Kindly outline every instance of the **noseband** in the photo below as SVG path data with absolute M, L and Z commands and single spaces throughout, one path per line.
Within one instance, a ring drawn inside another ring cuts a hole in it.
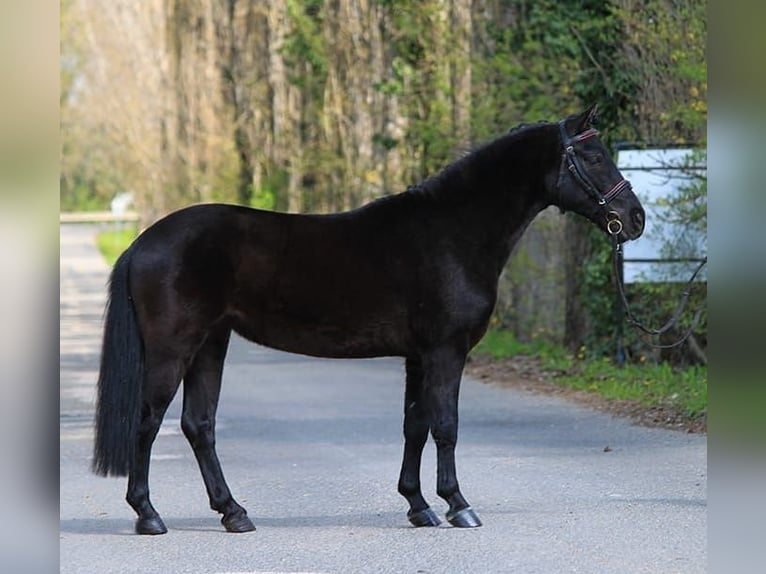
M 585 169 L 575 151 L 574 145 L 600 133 L 595 128 L 589 128 L 584 131 L 570 137 L 566 132 L 565 121 L 560 121 L 559 127 L 564 153 L 564 158 L 568 170 L 584 190 L 600 207 L 604 211 L 607 222 L 607 229 L 610 235 L 617 236 L 622 232 L 623 226 L 619 215 L 616 211 L 608 209 L 608 204 L 626 189 L 631 189 L 631 185 L 627 180 L 623 179 L 614 184 L 606 193 L 601 193 Z

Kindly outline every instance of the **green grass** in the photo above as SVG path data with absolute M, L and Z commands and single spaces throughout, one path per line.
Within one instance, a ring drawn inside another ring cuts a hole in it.
M 671 408 L 691 419 L 699 418 L 707 412 L 707 368 L 699 366 L 676 369 L 666 363 L 656 364 L 630 364 L 620 367 L 607 358 L 589 359 L 576 356 L 562 348 L 546 342 L 522 343 L 516 340 L 511 333 L 500 331 L 490 331 L 473 352 L 490 356 L 498 359 L 520 355 L 537 356 L 542 370 L 551 373 L 552 382 L 566 387 L 595 393 L 605 398 L 634 401 L 646 406 L 661 406 Z
M 137 230 L 131 227 L 123 229 L 104 231 L 97 234 L 96 239 L 97 246 L 109 266 L 113 266 L 119 256 L 131 243 L 137 237 Z

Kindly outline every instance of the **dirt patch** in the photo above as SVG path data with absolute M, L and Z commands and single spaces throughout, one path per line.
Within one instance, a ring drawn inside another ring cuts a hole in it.
M 618 416 L 628 418 L 637 424 L 650 427 L 659 427 L 691 433 L 707 433 L 707 415 L 693 419 L 671 407 L 642 405 L 634 401 L 606 399 L 594 393 L 567 388 L 554 382 L 556 376 L 561 374 L 543 369 L 536 357 L 520 356 L 504 359 L 495 359 L 485 356 L 479 355 L 470 357 L 466 367 L 466 374 L 479 381 L 541 394 L 558 396 Z

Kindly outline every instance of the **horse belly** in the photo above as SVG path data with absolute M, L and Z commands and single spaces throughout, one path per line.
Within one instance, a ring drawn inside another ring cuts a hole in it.
M 406 345 L 406 329 L 402 321 L 392 317 L 385 319 L 378 316 L 350 313 L 348 308 L 335 314 L 326 312 L 321 317 L 314 314 L 301 314 L 291 307 L 277 308 L 270 306 L 264 306 L 246 313 L 236 313 L 234 328 L 239 334 L 259 344 L 280 350 L 312 356 L 332 358 L 362 358 L 405 355 Z

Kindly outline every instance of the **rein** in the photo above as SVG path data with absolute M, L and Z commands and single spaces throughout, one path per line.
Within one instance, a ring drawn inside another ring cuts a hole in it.
M 607 222 L 606 226 L 613 246 L 613 269 L 618 290 L 628 323 L 650 336 L 658 336 L 668 331 L 677 324 L 689 298 L 691 286 L 698 274 L 707 262 L 707 257 L 703 258 L 685 285 L 678 303 L 669 320 L 660 329 L 653 329 L 646 326 L 637 319 L 629 306 L 622 277 L 622 248 L 618 238 L 624 227 L 617 211 L 608 209 L 608 204 L 626 189 L 632 189 L 631 184 L 623 178 L 615 184 L 605 193 L 601 193 L 591 179 L 574 150 L 574 145 L 598 134 L 597 130 L 592 127 L 572 136 L 568 135 L 565 128 L 565 121 L 560 121 L 559 127 L 567 169 L 584 190 L 601 208 L 605 215 Z M 662 345 L 646 342 L 649 346 L 659 349 L 665 349 L 677 347 L 688 339 L 698 324 L 703 310 L 699 309 L 695 314 L 689 327 L 679 339 L 672 343 Z
M 678 323 L 688 301 L 691 291 L 691 286 L 701 270 L 707 263 L 707 256 L 702 259 L 683 288 L 679 302 L 668 321 L 658 329 L 649 328 L 639 321 L 635 316 L 628 303 L 621 271 L 623 254 L 621 245 L 617 240 L 616 234 L 610 234 L 613 245 L 613 269 L 620 299 L 624 309 L 627 322 L 647 334 L 653 336 L 658 336 L 668 331 Z M 656 344 L 646 341 L 644 343 L 656 349 L 667 349 L 674 348 L 685 342 L 696 328 L 701 317 L 702 309 L 698 309 L 694 316 L 690 325 L 679 339 L 669 344 Z

